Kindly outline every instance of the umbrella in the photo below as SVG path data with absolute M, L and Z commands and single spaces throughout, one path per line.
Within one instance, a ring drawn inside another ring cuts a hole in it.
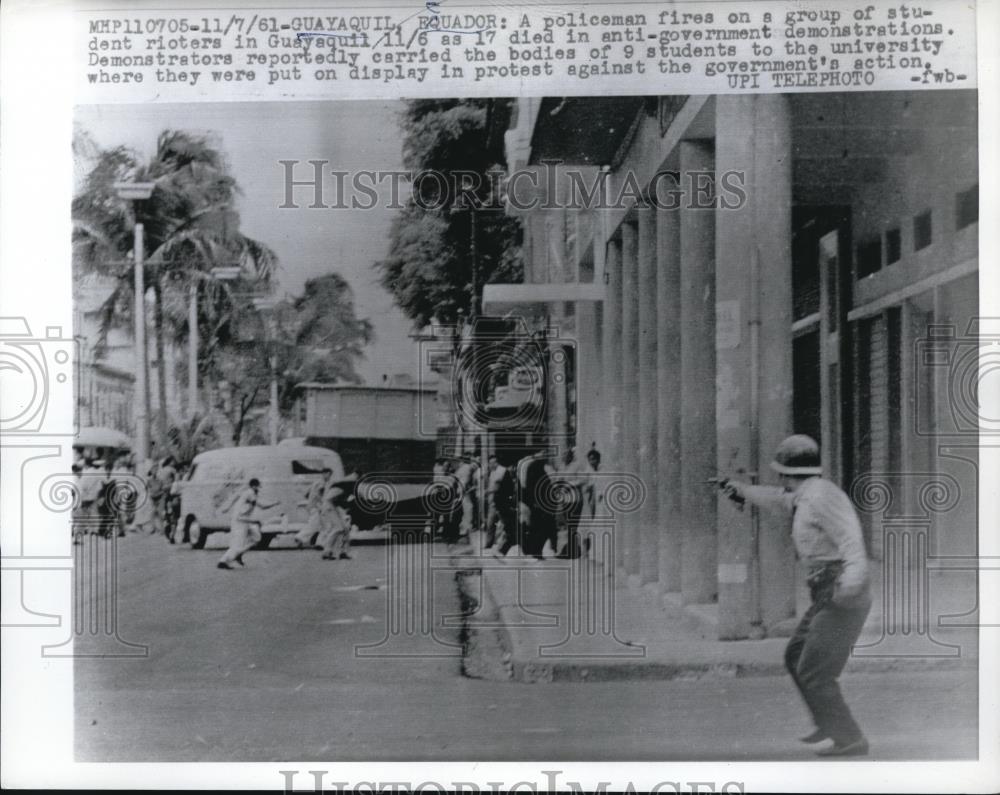
M 112 428 L 91 426 L 81 428 L 77 434 L 73 444 L 74 447 L 101 447 L 119 449 L 131 449 L 131 441 L 127 435 Z

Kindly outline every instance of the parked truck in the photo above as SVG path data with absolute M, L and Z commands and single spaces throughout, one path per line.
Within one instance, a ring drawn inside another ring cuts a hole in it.
M 421 499 L 431 481 L 436 448 L 436 387 L 378 387 L 305 383 L 298 386 L 297 434 L 305 444 L 332 449 L 338 453 L 347 473 L 357 472 L 362 490 L 357 501 L 363 508 L 352 512 L 360 531 L 378 528 L 402 516 L 416 527 L 421 521 Z M 365 492 L 365 483 L 376 477 L 391 484 L 398 499 L 381 507 L 370 492 Z

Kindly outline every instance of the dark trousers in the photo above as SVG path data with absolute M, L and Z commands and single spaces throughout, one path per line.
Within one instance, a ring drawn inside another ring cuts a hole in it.
M 579 528 L 583 507 L 582 498 L 578 495 L 577 499 L 572 502 L 566 509 L 564 514 L 566 531 L 566 544 L 559 552 L 560 557 L 577 558 L 581 557 L 581 542 L 579 534 Z
M 499 507 L 497 510 L 500 525 L 502 526 L 502 542 L 499 548 L 500 554 L 506 555 L 509 550 L 515 545 L 521 546 L 523 541 L 521 529 L 516 509 L 509 507 Z
M 785 650 L 785 664 L 810 712 L 817 727 L 839 744 L 851 743 L 863 736 L 843 697 L 837 680 L 849 657 L 852 648 L 860 634 L 871 606 L 870 597 L 863 598 L 859 605 L 845 608 L 836 606 L 831 602 L 835 577 L 828 574 L 814 581 L 810 578 L 813 602 L 796 629 Z
M 523 538 L 522 551 L 526 554 L 541 557 L 545 542 L 548 540 L 554 551 L 557 550 L 558 536 L 558 530 L 554 514 L 539 507 L 531 507 L 529 511 L 528 527 Z

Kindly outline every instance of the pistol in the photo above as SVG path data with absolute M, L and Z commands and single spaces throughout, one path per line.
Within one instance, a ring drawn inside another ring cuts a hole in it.
M 730 480 L 728 477 L 720 476 L 706 479 L 705 483 L 714 485 L 720 489 L 725 489 Z M 745 503 L 745 498 L 736 494 L 732 494 L 728 495 L 728 498 L 735 503 L 742 510 Z

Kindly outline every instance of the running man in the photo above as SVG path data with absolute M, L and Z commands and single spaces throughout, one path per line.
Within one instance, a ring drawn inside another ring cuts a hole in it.
M 256 478 L 251 478 L 246 489 L 234 495 L 223 511 L 232 509 L 230 525 L 230 545 L 216 567 L 220 569 L 232 569 L 231 563 L 235 561 L 243 567 L 243 554 L 261 540 L 260 522 L 252 517 L 257 508 L 264 510 L 277 506 L 280 502 L 268 503 L 259 502 L 260 481 Z
M 322 559 L 328 560 L 343 559 L 352 559 L 347 550 L 350 538 L 351 524 L 348 508 L 349 501 L 354 498 L 350 484 L 357 480 L 357 472 L 352 472 L 345 480 L 330 484 L 326 490 L 322 504 L 323 523 L 326 529 L 326 536 L 324 541 Z
M 332 469 L 326 466 L 322 471 L 322 477 L 314 482 L 307 491 L 305 501 L 299 504 L 307 509 L 307 520 L 303 529 L 298 532 L 293 539 L 296 546 L 301 549 L 314 546 L 324 534 L 326 529 L 323 523 L 323 509 L 324 496 L 328 482 L 332 476 Z

